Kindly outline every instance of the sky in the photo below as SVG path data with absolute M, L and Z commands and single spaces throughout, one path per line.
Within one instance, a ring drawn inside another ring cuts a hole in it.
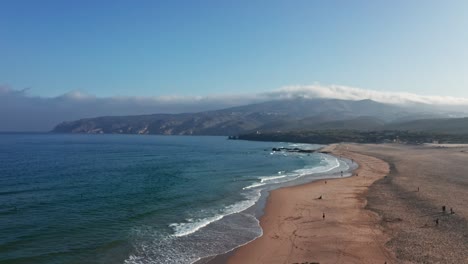
M 69 104 L 71 100 L 82 103 L 69 107 L 70 115 L 59 116 L 51 122 L 107 114 L 135 114 L 155 112 L 183 112 L 225 107 L 265 99 L 264 95 L 291 92 L 314 94 L 309 87 L 321 87 L 334 96 L 339 95 L 333 87 L 349 87 L 348 92 L 359 89 L 359 98 L 378 93 L 417 98 L 446 105 L 468 99 L 468 1 L 461 0 L 447 1 L 414 0 L 410 1 L 344 1 L 254 1 L 153 1 L 97 1 L 1 0 L 0 5 L 0 101 L 0 121 L 8 117 L 9 127 L 21 129 L 11 119 L 32 111 L 57 112 L 59 105 Z M 100 105 L 89 106 L 89 100 L 114 106 L 105 109 Z

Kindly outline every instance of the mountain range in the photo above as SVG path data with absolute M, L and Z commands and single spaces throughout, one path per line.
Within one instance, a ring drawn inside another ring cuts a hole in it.
M 463 117 L 463 114 L 444 111 L 426 106 L 422 107 L 387 104 L 369 100 L 361 100 L 357 101 L 333 99 L 314 99 L 296 98 L 292 99 L 277 100 L 218 110 L 194 113 L 138 115 L 132 116 L 108 116 L 82 119 L 58 124 L 51 132 L 60 133 L 101 133 L 134 134 L 187 135 L 235 135 L 254 132 L 279 132 L 305 130 L 324 130 L 343 129 L 364 131 L 381 130 L 433 131 L 447 133 L 468 133 L 468 118 L 453 118 L 457 117 Z

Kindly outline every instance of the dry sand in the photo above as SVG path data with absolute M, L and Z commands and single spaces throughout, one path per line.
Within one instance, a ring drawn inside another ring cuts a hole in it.
M 228 263 L 370 263 L 396 263 L 392 254 L 386 249 L 385 244 L 389 238 L 383 232 L 379 225 L 380 219 L 376 213 L 365 209 L 366 203 L 366 194 L 369 186 L 375 181 L 382 178 L 390 172 L 388 164 L 377 158 L 348 151 L 346 146 L 341 145 L 332 150 L 335 155 L 342 155 L 359 163 L 358 176 L 340 179 L 323 180 L 303 185 L 279 189 L 271 192 L 261 223 L 264 233 L 261 237 L 235 251 L 232 256 L 228 259 Z
M 346 144 L 334 146 L 325 150 L 353 159 L 360 164 L 358 175 L 348 178 L 321 181 L 298 186 L 278 189 L 271 192 L 261 223 L 264 232 L 263 236 L 233 252 L 226 262 L 231 263 L 414 263 L 468 263 L 468 147 L 464 145 L 447 147 L 436 145 L 414 146 L 392 144 L 374 145 Z M 441 212 L 445 204 L 447 212 Z M 455 214 L 450 214 L 450 208 L 454 210 Z M 321 219 L 324 212 L 326 219 Z M 440 224 L 434 223 L 437 218 Z
M 445 145 L 421 146 L 397 145 L 352 145 L 348 148 L 353 151 L 378 157 L 388 162 L 392 168 L 389 177 L 378 181 L 370 187 L 368 197 L 368 208 L 377 212 L 382 216 L 382 225 L 386 233 L 392 238 L 387 245 L 396 255 L 399 263 L 468 263 L 468 147 L 462 145 L 456 147 L 452 145 L 449 149 Z M 443 213 L 442 208 L 445 204 L 447 213 Z M 454 210 L 455 214 L 449 214 L 450 208 Z M 439 219 L 439 226 L 435 224 L 435 219 Z

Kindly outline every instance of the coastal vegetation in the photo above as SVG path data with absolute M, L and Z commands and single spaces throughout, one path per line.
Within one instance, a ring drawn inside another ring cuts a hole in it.
M 314 130 L 310 131 L 297 131 L 285 132 L 263 133 L 251 133 L 239 135 L 237 139 L 260 141 L 287 142 L 294 142 L 320 144 L 327 144 L 343 142 L 364 143 L 404 143 L 411 144 L 434 143 L 468 143 L 468 134 L 457 134 L 439 133 L 415 131 L 401 131 L 395 130 L 373 131 L 341 130 Z

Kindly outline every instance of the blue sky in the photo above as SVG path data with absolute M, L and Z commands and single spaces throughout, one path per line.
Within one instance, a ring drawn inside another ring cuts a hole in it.
M 0 84 L 16 90 L 30 88 L 29 93 L 35 96 L 53 97 L 77 90 L 101 97 L 125 96 L 198 95 L 254 93 L 265 92 L 288 85 L 337 84 L 389 92 L 407 92 L 425 95 L 438 95 L 468 97 L 468 1 L 251 1 L 43 1 L 1 0 L 0 5 Z

